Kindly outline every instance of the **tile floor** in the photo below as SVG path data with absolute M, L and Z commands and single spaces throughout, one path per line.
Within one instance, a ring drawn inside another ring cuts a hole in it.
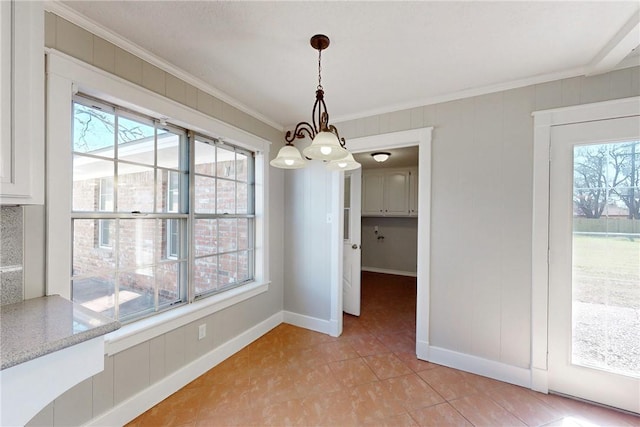
M 360 318 L 345 315 L 343 335 L 337 338 L 282 324 L 134 420 L 128 426 L 340 426 L 363 425 L 394 426 L 563 426 L 567 427 L 616 426 L 640 426 L 640 418 L 630 415 L 557 396 L 540 394 L 530 390 L 415 359 L 415 279 L 365 272 L 363 276 L 362 311 Z

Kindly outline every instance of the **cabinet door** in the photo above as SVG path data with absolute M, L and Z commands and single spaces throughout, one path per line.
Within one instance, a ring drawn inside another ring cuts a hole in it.
M 380 172 L 364 172 L 362 179 L 362 215 L 375 215 L 379 216 L 384 214 L 383 201 L 384 179 L 384 174 Z
M 409 171 L 396 171 L 392 172 L 386 172 L 384 179 L 384 215 L 388 216 L 401 215 L 409 215 Z
M 417 169 L 410 169 L 409 191 L 410 193 L 409 204 L 410 216 L 418 216 L 418 174 Z
M 1 98 L 0 107 L 0 204 L 44 204 L 44 14 L 42 2 L 28 1 L 0 1 L 0 46 L 1 50 L 0 91 Z
M 0 185 L 10 184 L 12 177 L 12 134 L 11 130 L 12 96 L 11 91 L 12 69 L 12 2 L 0 1 L 0 47 L 1 51 L 0 60 Z

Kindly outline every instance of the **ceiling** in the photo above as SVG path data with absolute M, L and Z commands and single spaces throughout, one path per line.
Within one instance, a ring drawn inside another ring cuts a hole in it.
M 317 83 L 317 53 L 308 43 L 312 35 L 322 33 L 330 36 L 331 44 L 322 54 L 322 83 L 332 122 L 413 107 L 479 93 L 611 69 L 640 43 L 640 2 L 634 1 L 457 2 L 443 1 L 329 2 L 141 1 L 123 0 L 50 2 L 47 8 L 63 16 L 75 16 L 77 25 L 97 27 L 117 45 L 125 38 L 157 64 L 164 61 L 193 76 L 197 86 L 210 89 L 225 101 L 279 128 L 288 128 L 298 121 L 310 119 Z
M 353 156 L 356 161 L 361 164 L 363 169 L 399 168 L 418 167 L 418 146 L 412 146 L 410 147 L 378 150 L 361 153 L 354 153 Z M 390 157 L 384 162 L 380 163 L 374 160 L 372 156 L 373 152 L 382 152 L 380 151 L 389 153 Z

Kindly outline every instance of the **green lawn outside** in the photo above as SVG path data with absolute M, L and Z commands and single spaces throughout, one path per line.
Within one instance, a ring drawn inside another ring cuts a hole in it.
M 604 236 L 574 235 L 573 240 L 573 290 L 574 300 L 584 302 L 631 308 L 640 310 L 640 238 L 631 238 L 619 236 L 608 237 Z
M 623 236 L 609 236 L 573 235 L 573 352 L 572 357 L 573 363 L 636 377 L 640 377 L 640 238 L 631 239 Z

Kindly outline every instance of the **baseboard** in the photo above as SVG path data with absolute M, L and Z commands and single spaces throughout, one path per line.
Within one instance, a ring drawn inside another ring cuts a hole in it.
M 434 363 L 469 372 L 531 389 L 531 371 L 528 369 L 514 366 L 483 358 L 433 346 L 429 346 L 425 353 L 428 355 L 428 361 Z
M 417 277 L 417 272 L 411 272 L 398 270 L 386 269 L 379 268 L 373 267 L 362 266 L 361 269 L 363 271 L 379 273 L 395 275 L 407 276 L 412 277 Z
M 289 324 L 303 328 L 323 333 L 334 336 L 337 326 L 336 322 L 332 322 L 327 320 L 312 317 L 287 311 L 283 311 L 283 322 Z
M 426 361 L 429 361 L 430 357 L 429 356 L 429 343 L 425 341 L 417 341 L 416 344 L 416 354 L 418 359 Z
M 89 421 L 86 426 L 124 425 L 200 376 L 223 361 L 283 322 L 283 312 L 279 312 L 221 345 L 205 355 L 199 358 L 128 399 L 115 406 L 106 412 Z

